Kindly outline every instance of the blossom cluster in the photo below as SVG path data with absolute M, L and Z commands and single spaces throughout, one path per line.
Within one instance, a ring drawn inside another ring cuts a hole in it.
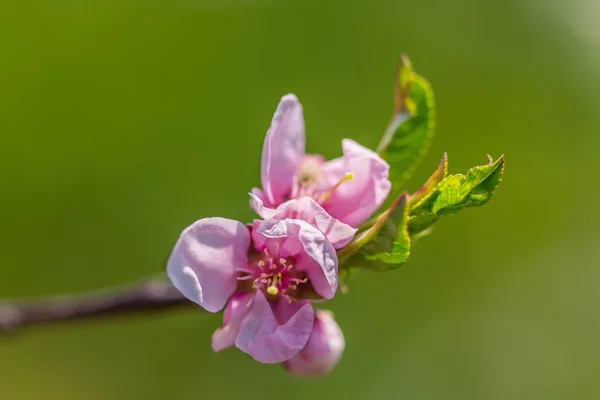
M 282 363 L 289 372 L 299 375 L 319 375 L 329 372 L 338 361 L 344 349 L 344 338 L 330 311 L 312 309 L 314 303 L 333 298 L 338 290 L 338 263 L 337 250 L 344 248 L 353 238 L 359 225 L 369 218 L 383 203 L 392 187 L 388 177 L 389 165 L 374 152 L 349 139 L 342 140 L 342 157 L 327 161 L 321 155 L 305 154 L 305 130 L 302 107 L 295 95 L 289 94 L 281 98 L 264 141 L 261 162 L 261 188 L 251 189 L 250 204 L 258 217 L 248 224 L 219 217 L 201 219 L 184 229 L 175 245 L 167 264 L 167 273 L 176 288 L 185 296 L 209 312 L 223 311 L 223 325 L 212 335 L 212 349 L 217 352 L 234 345 L 261 363 Z

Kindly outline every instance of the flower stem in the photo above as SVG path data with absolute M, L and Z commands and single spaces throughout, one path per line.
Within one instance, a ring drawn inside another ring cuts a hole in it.
M 0 299 L 0 334 L 12 333 L 27 327 L 45 324 L 64 324 L 81 320 L 95 318 L 137 314 L 144 314 L 195 305 L 188 300 L 162 276 L 156 276 L 142 281 L 124 286 L 74 294 L 68 294 L 32 299 Z

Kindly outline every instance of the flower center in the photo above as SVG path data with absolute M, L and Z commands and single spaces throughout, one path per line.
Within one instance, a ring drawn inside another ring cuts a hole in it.
M 309 156 L 304 159 L 301 164 L 297 173 L 297 178 L 300 184 L 306 184 L 315 183 L 319 180 L 321 173 L 320 169 L 321 165 L 321 162 L 318 157 Z
M 338 187 L 345 182 L 353 179 L 355 175 L 351 172 L 347 172 L 333 185 L 324 189 L 321 180 L 321 166 L 322 162 L 315 157 L 310 156 L 303 160 L 298 171 L 293 180 L 292 190 L 290 194 L 290 198 L 298 198 L 306 196 L 311 197 L 319 203 L 323 203 L 330 198 Z
M 307 278 L 302 279 L 298 277 L 298 271 L 294 269 L 292 262 L 290 258 L 273 257 L 267 249 L 264 249 L 259 258 L 254 261 L 244 268 L 237 268 L 243 274 L 236 279 L 243 281 L 252 281 L 252 288 L 255 290 L 261 290 L 273 300 L 283 296 L 291 303 L 298 289 L 298 285 L 307 282 Z

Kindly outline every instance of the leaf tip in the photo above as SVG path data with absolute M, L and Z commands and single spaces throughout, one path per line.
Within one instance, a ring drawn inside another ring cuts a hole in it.
M 494 164 L 498 165 L 500 169 L 500 176 L 499 183 L 501 180 L 504 172 L 505 166 L 505 158 L 503 153 L 493 164 Z
M 500 177 L 498 181 L 498 185 L 496 185 L 497 187 L 502 180 L 505 168 L 505 159 L 504 154 L 502 154 L 497 161 L 501 165 L 500 168 L 501 169 L 500 173 Z
M 444 152 L 441 160 L 439 165 L 440 165 L 441 174 L 442 178 L 446 177 L 448 173 L 448 156 L 447 152 Z
M 413 80 L 412 73 L 413 73 L 412 64 L 406 53 L 400 54 L 400 60 L 396 69 L 394 90 L 395 106 L 395 113 L 398 114 L 403 113 L 406 109 L 406 103 L 411 91 L 411 85 Z
M 401 53 L 400 57 L 399 68 L 406 67 L 409 69 L 412 69 L 412 64 L 407 53 Z
M 494 161 L 493 157 L 489 154 L 486 155 L 488 161 L 488 165 L 490 165 L 496 163 L 500 164 L 504 164 L 505 158 L 504 154 L 501 155 L 498 159 Z
M 389 212 L 399 206 L 403 207 L 410 199 L 410 194 L 406 191 L 404 191 L 391 203 L 388 209 Z

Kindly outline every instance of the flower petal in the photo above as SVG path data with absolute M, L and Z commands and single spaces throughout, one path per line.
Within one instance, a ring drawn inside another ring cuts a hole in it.
M 251 200 L 250 204 L 254 207 L 252 201 L 253 197 L 259 199 L 262 203 L 266 204 L 270 204 L 265 193 L 259 188 L 254 187 L 256 188 L 252 188 L 251 193 Z
M 222 309 L 237 286 L 236 267 L 247 265 L 247 253 L 250 242 L 250 235 L 245 225 L 237 221 L 221 218 L 207 218 L 195 222 L 184 230 L 176 243 L 167 263 L 167 273 L 176 288 L 180 290 L 184 296 L 211 312 L 216 312 Z
M 375 211 L 380 207 L 387 197 L 391 188 L 391 183 L 388 178 L 389 166 L 378 154 L 363 146 L 349 139 L 342 140 L 343 156 L 325 163 L 322 170 L 327 186 L 334 186 L 346 172 L 354 173 L 354 179 L 343 183 L 334 191 L 332 195 L 323 205 L 326 211 L 333 217 L 351 226 L 356 226 L 363 222 Z
M 283 299 L 272 308 L 270 303 L 266 299 L 261 291 L 258 291 L 250 311 L 243 322 L 235 343 L 239 349 L 249 354 L 258 361 L 264 363 L 280 363 L 289 359 L 305 347 L 311 332 L 314 320 L 314 311 L 308 301 L 297 301 L 289 304 Z
M 288 206 L 295 204 L 296 200 L 293 199 L 283 203 L 276 208 L 272 208 L 265 205 L 266 202 L 265 199 L 260 197 L 254 189 L 250 195 L 251 199 L 250 201 L 250 205 L 259 216 L 264 219 L 277 217 L 279 215 L 283 216 L 282 212 L 288 208 Z
M 309 197 L 302 197 L 297 201 L 296 212 L 295 216 L 291 215 L 287 218 L 292 218 L 304 220 L 316 226 L 326 237 L 329 242 L 336 248 L 341 248 L 348 244 L 353 238 L 357 230 L 349 225 L 342 222 L 334 218 L 320 205 L 313 199 Z
M 261 163 L 261 175 L 262 187 L 267 199 L 271 205 L 277 205 L 284 201 L 286 195 L 291 192 L 293 179 L 297 171 L 298 166 L 305 152 L 305 132 L 302 107 L 295 95 L 289 94 L 283 96 L 273 117 L 271 125 L 266 135 L 263 147 Z
M 355 141 L 351 139 L 342 139 L 342 151 L 345 156 L 352 157 L 359 157 L 364 156 L 375 157 L 379 157 L 377 153 L 366 147 L 361 145 Z
M 288 371 L 299 376 L 313 376 L 324 375 L 328 373 L 333 369 L 340 359 L 343 353 L 345 346 L 345 342 L 343 334 L 339 326 L 334 319 L 331 312 L 324 310 L 317 310 L 315 313 L 314 325 L 309 339 L 305 348 L 293 357 L 285 362 L 284 365 Z
M 261 240 L 261 236 L 270 239 L 275 239 L 282 243 L 280 257 L 294 257 L 295 268 L 307 274 L 315 291 L 324 298 L 329 299 L 333 298 L 337 289 L 338 281 L 338 261 L 335 249 L 322 232 L 305 221 L 297 219 L 287 219 L 279 221 L 275 219 L 267 219 L 256 225 L 253 231 L 253 236 L 255 243 L 260 242 L 267 246 L 269 241 Z
M 212 345 L 213 351 L 218 352 L 235 344 L 235 340 L 239 332 L 243 321 L 250 311 L 252 303 L 254 299 L 254 294 L 250 293 L 234 293 L 230 298 L 224 313 L 223 322 L 223 326 L 217 329 L 212 336 Z
M 287 201 L 275 209 L 266 207 L 261 199 L 251 192 L 251 204 L 253 208 L 261 217 L 266 219 L 273 218 L 280 220 L 288 218 L 293 219 L 300 219 L 305 221 L 318 228 L 332 244 L 336 248 L 341 248 L 348 244 L 354 236 L 357 230 L 349 225 L 342 222 L 332 217 L 313 199 L 309 197 L 304 197 Z

